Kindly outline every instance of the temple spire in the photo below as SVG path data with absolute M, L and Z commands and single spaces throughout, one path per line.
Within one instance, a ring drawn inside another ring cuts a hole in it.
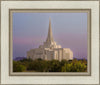
M 49 17 L 49 25 L 48 34 L 46 42 L 50 42 L 50 43 L 54 41 L 53 38 L 51 25 L 51 19 Z

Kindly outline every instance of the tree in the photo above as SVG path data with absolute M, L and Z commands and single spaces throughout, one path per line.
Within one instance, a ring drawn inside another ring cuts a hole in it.
M 72 63 L 68 63 L 70 64 L 66 64 L 63 66 L 61 71 L 64 72 L 71 72 L 72 68 Z
M 75 60 L 74 62 L 69 63 L 64 65 L 64 66 L 62 67 L 62 72 L 85 72 L 87 70 L 87 66 L 84 63 L 81 63 L 80 61 L 77 61 Z M 76 61 L 76 62 L 75 61 Z
M 13 72 L 21 72 L 26 71 L 26 67 L 25 66 L 20 64 L 20 62 L 13 61 Z
M 50 70 L 48 71 L 53 72 L 60 72 L 61 70 L 60 62 L 57 60 L 52 60 L 50 63 Z
M 69 61 L 63 60 L 60 62 L 61 66 L 64 66 L 66 62 L 67 64 L 68 62 Z
M 13 61 L 13 71 L 16 72 L 32 71 L 35 72 L 33 71 L 38 72 L 86 72 L 87 70 L 87 61 L 85 59 L 81 60 L 79 60 L 75 59 L 71 61 L 63 60 L 62 61 L 54 60 L 49 61 L 40 59 L 33 60 L 31 59 L 22 59 L 24 60 L 17 61 Z

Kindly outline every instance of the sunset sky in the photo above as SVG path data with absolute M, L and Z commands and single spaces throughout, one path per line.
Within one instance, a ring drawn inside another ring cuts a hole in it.
M 26 57 L 26 52 L 34 48 L 38 48 L 38 46 L 43 44 L 43 43 L 46 39 L 48 31 L 49 23 L 49 18 L 51 18 L 51 22 L 53 35 L 55 41 L 64 48 L 69 48 L 73 51 L 74 57 L 75 58 L 87 58 L 87 13 L 13 13 L 13 57 Z

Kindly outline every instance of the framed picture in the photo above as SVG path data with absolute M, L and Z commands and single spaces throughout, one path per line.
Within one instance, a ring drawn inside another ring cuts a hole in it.
M 1 56 L 0 61 L 1 59 L 0 67 L 1 71 L 0 73 L 1 85 L 10 84 L 27 84 L 25 85 L 34 84 L 68 84 L 78 84 L 82 85 L 85 84 L 92 85 L 90 84 L 98 85 L 100 84 L 99 79 L 100 76 L 99 71 L 100 64 L 99 53 L 99 0 L 83 1 L 85 0 L 79 1 L 45 1 L 25 1 L 27 0 L 19 1 L 10 1 L 2 0 L 1 3 Z

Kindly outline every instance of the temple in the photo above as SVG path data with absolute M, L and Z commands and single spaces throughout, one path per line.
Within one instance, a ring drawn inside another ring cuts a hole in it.
M 39 48 L 32 49 L 27 52 L 27 58 L 30 58 L 34 60 L 37 59 L 42 58 L 40 59 L 47 60 L 60 60 L 58 61 L 65 60 L 72 60 L 73 58 L 73 53 L 70 48 L 63 48 L 59 45 L 57 45 L 53 38 L 52 31 L 51 23 L 51 19 L 49 19 L 49 24 L 48 35 L 46 40 L 47 41 L 42 44 L 44 45 L 40 45 Z

